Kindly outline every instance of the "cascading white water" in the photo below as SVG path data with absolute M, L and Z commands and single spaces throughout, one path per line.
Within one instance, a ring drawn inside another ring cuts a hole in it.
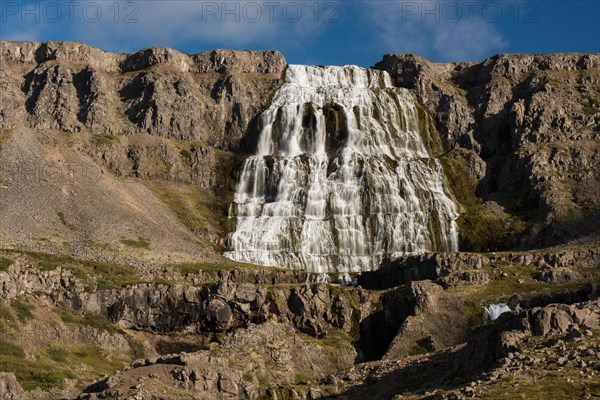
M 486 322 L 490 322 L 494 321 L 500 317 L 504 313 L 512 311 L 508 305 L 504 303 L 500 303 L 496 304 L 491 304 L 484 308 L 484 319 Z
M 315 273 L 336 272 L 356 272 L 376 269 L 385 255 L 440 251 L 456 251 L 458 246 L 457 209 L 449 194 L 441 165 L 430 156 L 419 131 L 419 122 L 415 97 L 407 90 L 393 87 L 390 77 L 386 72 L 352 66 L 338 67 L 315 67 L 292 65 L 287 68 L 286 81 L 276 94 L 271 105 L 261 116 L 262 129 L 255 154 L 245 160 L 230 213 L 237 225 L 230 237 L 230 250 L 224 254 L 230 259 L 257 264 L 302 269 Z

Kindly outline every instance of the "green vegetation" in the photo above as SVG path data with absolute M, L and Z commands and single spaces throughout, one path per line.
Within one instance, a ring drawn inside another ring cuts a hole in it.
M 412 347 L 409 352 L 409 356 L 422 355 L 426 354 L 431 353 L 431 351 L 424 347 L 420 345 L 416 345 Z
M 585 96 L 583 99 L 582 104 L 584 113 L 589 116 L 594 115 L 599 112 L 600 112 L 600 99 L 594 98 L 590 96 Z
M 14 260 L 8 258 L 2 257 L 0 257 L 0 271 L 7 271 L 9 266 L 13 264 L 14 264 Z
M 147 238 L 139 237 L 138 236 L 138 240 L 128 239 L 121 239 L 121 243 L 129 247 L 144 249 L 149 249 L 150 245 L 150 243 Z
M 117 135 L 92 135 L 91 137 L 94 142 L 98 144 L 105 145 L 117 144 L 121 142 L 120 137 Z
M 140 278 L 133 267 L 123 265 L 76 259 L 70 256 L 33 252 L 13 250 L 6 249 L 5 252 L 22 254 L 28 256 L 30 262 L 45 271 L 54 270 L 59 267 L 72 271 L 76 277 L 82 281 L 88 291 L 93 291 L 96 287 L 99 289 L 111 289 L 118 288 L 125 285 L 142 282 Z
M 476 325 L 480 321 L 476 318 L 479 313 L 478 309 L 481 302 L 489 303 L 506 302 L 515 294 L 519 294 L 522 298 L 526 299 L 546 293 L 555 292 L 566 289 L 570 289 L 577 288 L 583 284 L 580 282 L 571 282 L 563 284 L 551 284 L 535 280 L 533 277 L 537 270 L 532 266 L 515 265 L 506 263 L 499 263 L 484 269 L 489 273 L 490 281 L 484 285 L 461 285 L 450 289 L 467 300 L 465 306 L 471 322 Z
M 89 326 L 112 333 L 116 333 L 120 330 L 105 317 L 99 314 L 90 312 L 80 316 L 74 314 L 69 311 L 65 310 L 58 310 L 57 312 L 63 322 L 68 325 L 85 325 Z
M 19 346 L 7 341 L 0 340 L 0 355 L 7 356 L 14 356 L 23 358 L 25 357 L 25 353 L 22 347 Z
M 469 300 L 465 300 L 465 311 L 468 316 L 469 320 L 469 326 L 472 327 L 480 325 L 484 323 L 483 307 L 479 303 Z
M 8 304 L 0 300 L 0 333 L 6 333 L 9 331 L 10 327 L 14 321 L 12 312 Z
M 185 149 L 182 149 L 180 152 L 180 154 L 184 159 L 189 160 L 191 159 L 192 154 L 189 150 Z
M 305 342 L 312 343 L 316 343 L 321 345 L 327 347 L 340 351 L 346 350 L 349 348 L 353 348 L 354 339 L 349 334 L 342 330 L 338 329 L 331 332 L 323 338 L 319 339 L 309 335 L 301 333 L 300 335 Z
M 437 156 L 443 153 L 444 149 L 440 139 L 440 135 L 436 128 L 435 123 L 423 106 L 419 104 L 417 107 L 417 111 L 419 123 L 419 131 L 422 138 L 425 144 L 431 155 Z
M 116 370 L 123 368 L 123 362 L 119 361 L 110 361 L 107 357 L 102 355 L 103 351 L 97 346 L 90 344 L 78 344 L 80 345 L 70 346 L 70 352 L 69 359 L 76 362 L 80 362 L 86 364 L 96 374 L 100 374 L 100 375 L 112 373 Z
M 75 379 L 76 375 L 69 371 L 64 369 L 58 368 L 50 362 L 39 360 L 27 360 L 21 355 L 17 356 L 13 355 L 6 355 L 0 351 L 0 371 L 13 372 L 24 390 L 32 390 L 38 387 L 43 390 L 47 390 L 54 387 L 62 389 L 65 385 L 65 378 Z
M 308 375 L 300 373 L 297 373 L 295 377 L 295 382 L 298 384 L 306 384 L 312 381 L 312 378 Z
M 46 352 L 51 359 L 58 362 L 64 362 L 66 361 L 69 354 L 69 353 L 65 348 L 58 346 L 50 346 L 46 351 Z
M 56 213 L 61 223 L 66 227 L 72 230 L 76 229 L 75 228 L 72 224 L 67 221 L 64 213 L 60 211 Z
M 9 137 L 12 132 L 13 129 L 11 128 L 9 129 L 0 129 L 0 151 L 2 150 L 2 146 L 4 141 L 5 140 Z
M 227 211 L 228 203 L 227 199 L 222 199 L 218 197 L 209 189 L 201 188 L 197 185 L 185 184 L 180 184 L 164 181 L 143 182 L 165 203 L 178 218 L 181 223 L 193 232 L 203 237 L 208 233 L 214 233 L 221 234 L 227 221 Z M 205 243 L 208 248 L 211 244 Z
M 457 221 L 461 233 L 462 249 L 468 251 L 481 252 L 494 251 L 509 248 L 514 245 L 515 238 L 525 231 L 526 226 L 519 218 L 511 218 L 507 215 L 495 215 L 484 209 L 482 200 L 476 195 L 477 181 L 469 172 L 464 160 L 451 157 L 441 157 L 441 161 L 453 192 L 457 200 L 465 209 Z
M 20 299 L 16 299 L 18 300 L 13 301 L 11 305 L 20 321 L 23 323 L 34 318 L 32 311 L 34 307 Z
M 137 359 L 142 358 L 145 356 L 145 351 L 143 343 L 135 338 L 134 336 L 130 334 L 126 334 L 125 337 L 131 349 L 131 355 L 133 359 Z

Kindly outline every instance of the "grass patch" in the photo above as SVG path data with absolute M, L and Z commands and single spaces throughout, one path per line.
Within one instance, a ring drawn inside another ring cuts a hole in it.
M 0 354 L 4 356 L 13 356 L 23 358 L 25 357 L 25 353 L 22 347 L 7 341 L 0 340 Z
M 47 390 L 51 388 L 64 388 L 65 384 L 65 378 L 77 378 L 74 374 L 67 370 L 59 368 L 48 362 L 40 360 L 26 360 L 20 356 L 5 355 L 0 353 L 0 371 L 13 372 L 24 390 L 32 390 L 38 387 L 43 390 Z
M 465 306 L 470 317 L 477 313 L 477 308 L 481 302 L 489 303 L 508 302 L 513 295 L 518 294 L 524 299 L 528 299 L 546 293 L 558 292 L 562 290 L 569 289 L 579 288 L 582 283 L 576 281 L 563 284 L 551 284 L 544 282 L 537 281 L 533 277 L 537 270 L 534 266 L 526 266 L 503 263 L 495 266 L 484 268 L 491 278 L 487 284 L 479 286 L 473 285 L 462 285 L 451 288 L 450 290 L 465 298 L 466 302 Z M 473 320 L 474 324 L 479 321 Z M 520 279 L 522 283 L 517 283 Z
M 99 314 L 95 313 L 87 313 L 82 316 L 76 315 L 66 310 L 58 310 L 57 312 L 59 316 L 64 323 L 68 325 L 84 325 L 96 328 L 113 334 L 119 332 L 119 329 L 113 324 L 105 317 Z
M 414 345 L 410 350 L 408 355 L 411 356 L 428 354 L 432 352 L 431 351 L 424 347 L 420 345 Z
M 228 209 L 229 203 L 228 199 L 218 197 L 210 190 L 205 188 L 201 188 L 197 185 L 185 184 L 179 184 L 163 181 L 156 181 L 152 182 L 144 182 L 170 209 L 177 217 L 181 223 L 193 232 L 201 237 L 206 237 L 211 234 L 216 234 L 220 235 L 224 232 L 227 221 Z M 207 248 L 212 244 L 206 243 Z
M 11 128 L 7 129 L 0 129 L 0 151 L 2 150 L 3 142 L 9 137 L 13 130 L 14 129 Z
M 108 359 L 102 355 L 102 350 L 97 346 L 89 344 L 80 344 L 72 347 L 69 356 L 70 360 L 83 363 L 90 367 L 94 372 L 94 373 L 99 375 L 112 373 L 116 370 L 122 369 L 124 365 L 121 361 L 114 361 Z
M 585 96 L 583 99 L 582 104 L 584 113 L 589 116 L 595 115 L 596 113 L 600 112 L 600 99 L 594 98 L 590 96 Z
M 74 230 L 74 226 L 67 221 L 65 215 L 62 211 L 60 211 L 56 213 L 61 223 L 68 228 L 72 230 Z
M 196 274 L 200 272 L 216 272 L 222 270 L 232 269 L 232 268 L 240 265 L 232 263 L 231 264 L 227 263 L 183 263 L 174 265 L 173 268 L 178 271 L 183 275 L 192 275 Z
M 295 382 L 298 384 L 306 384 L 312 381 L 312 378 L 308 375 L 300 373 L 299 373 L 295 375 Z
M 11 305 L 17 316 L 19 320 L 23 323 L 34 318 L 32 311 L 33 310 L 33 306 L 25 302 L 20 299 L 16 299 L 18 300 L 13 301 Z
M 137 248 L 142 249 L 149 249 L 150 245 L 149 239 L 141 237 L 138 237 L 138 240 L 128 239 L 121 239 L 121 243 L 129 247 Z
M 484 316 L 483 312 L 484 310 L 482 306 L 478 303 L 470 300 L 466 300 L 464 305 L 465 307 L 465 313 L 467 314 L 470 327 L 481 325 L 484 323 Z
M 66 361 L 69 354 L 69 353 L 65 348 L 58 346 L 50 346 L 46 351 L 47 355 L 53 360 L 59 362 L 64 362 Z
M 189 160 L 191 159 L 192 154 L 189 150 L 185 149 L 182 149 L 180 152 L 180 154 L 184 159 Z
M 0 300 L 0 333 L 6 333 L 9 331 L 10 327 L 14 325 L 13 323 L 14 321 L 12 312 L 8 304 Z
M 323 346 L 329 347 L 341 351 L 346 350 L 349 348 L 353 348 L 354 338 L 344 331 L 338 329 L 331 332 L 325 337 L 320 339 L 314 337 L 307 334 L 299 333 L 303 340 L 309 343 L 317 343 Z
M 120 137 L 117 135 L 92 135 L 91 137 L 93 142 L 103 145 L 108 145 L 117 144 L 121 143 Z
M 7 271 L 9 266 L 13 264 L 14 264 L 14 260 L 8 258 L 2 257 L 0 257 L 0 271 Z
M 54 270 L 59 267 L 70 270 L 74 273 L 75 276 L 83 282 L 87 290 L 91 292 L 97 287 L 97 289 L 115 289 L 129 284 L 140 283 L 141 279 L 133 267 L 123 265 L 84 260 L 79 260 L 69 256 L 25 251 L 11 250 L 7 249 L 6 252 L 11 252 L 23 254 L 28 256 L 30 262 L 35 265 L 41 270 L 45 271 Z

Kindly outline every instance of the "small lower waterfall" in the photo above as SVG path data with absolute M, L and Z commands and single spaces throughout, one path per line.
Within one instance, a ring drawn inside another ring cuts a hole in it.
M 421 136 L 415 96 L 409 90 L 394 87 L 387 72 L 351 66 L 339 67 L 317 67 L 290 65 L 286 73 L 286 81 L 276 94 L 270 106 L 261 116 L 262 129 L 255 154 L 245 159 L 229 216 L 235 220 L 236 228 L 229 238 L 230 250 L 224 255 L 233 260 L 264 265 L 303 269 L 313 273 L 354 272 L 377 269 L 382 258 L 389 255 L 435 251 L 456 251 L 458 247 L 457 207 L 451 197 L 440 163 L 430 156 Z
M 504 313 L 512 311 L 508 305 L 504 303 L 499 303 L 497 304 L 491 304 L 484 308 L 484 320 L 487 322 L 491 322 L 497 319 Z

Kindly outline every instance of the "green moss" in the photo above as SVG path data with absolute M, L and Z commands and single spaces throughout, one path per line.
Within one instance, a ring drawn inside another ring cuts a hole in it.
M 461 159 L 446 156 L 438 158 L 442 164 L 446 176 L 455 196 L 459 203 L 468 209 L 482 204 L 481 199 L 476 196 L 477 182 L 476 178 L 470 174 L 464 161 Z
M 92 135 L 92 141 L 98 144 L 103 145 L 108 145 L 117 144 L 121 143 L 120 137 L 117 135 Z
M 190 160 L 192 155 L 190 151 L 186 149 L 182 149 L 180 152 L 180 154 L 184 159 L 189 160 Z
M 436 128 L 435 123 L 422 105 L 418 104 L 417 107 L 417 112 L 419 124 L 419 132 L 430 154 L 435 157 L 441 155 L 444 151 L 444 150 L 439 133 Z
M 149 249 L 150 245 L 148 239 L 142 237 L 138 237 L 138 240 L 128 239 L 121 239 L 121 243 L 129 247 L 137 248 L 142 249 Z
M 466 251 L 480 252 L 495 251 L 513 247 L 516 243 L 516 238 L 528 228 L 525 223 L 517 217 L 506 215 L 497 216 L 485 210 L 481 199 L 476 195 L 477 181 L 469 172 L 464 160 L 451 157 L 441 157 L 441 161 L 446 175 L 455 197 L 464 209 L 457 221 L 461 237 L 461 250 Z
M 7 271 L 9 266 L 13 264 L 14 264 L 14 260 L 8 258 L 2 257 L 0 257 L 0 271 Z
M 308 375 L 300 373 L 297 373 L 295 377 L 295 382 L 298 384 L 306 384 L 312 381 L 312 378 Z
M 465 312 L 468 316 L 469 322 L 469 326 L 472 327 L 480 325 L 484 323 L 483 307 L 478 303 L 470 300 L 466 300 L 464 305 L 465 309 Z
M 4 141 L 9 137 L 13 130 L 12 128 L 8 129 L 0 129 L 0 151 L 2 150 L 2 146 Z
M 13 301 L 11 305 L 17 316 L 19 320 L 23 323 L 34 318 L 32 311 L 33 310 L 33 306 L 27 303 L 20 299 L 16 299 L 18 300 Z
M 419 345 L 416 345 L 412 347 L 409 352 L 409 356 L 420 355 L 427 354 L 431 352 L 431 351 L 424 347 Z

